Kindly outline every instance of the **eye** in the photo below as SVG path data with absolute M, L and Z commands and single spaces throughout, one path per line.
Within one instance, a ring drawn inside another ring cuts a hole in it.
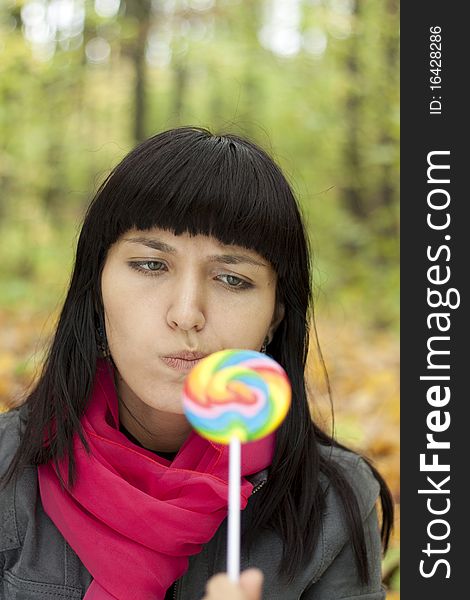
M 252 284 L 238 277 L 233 275 L 226 274 L 221 276 L 220 274 L 219 279 L 223 281 L 228 287 L 236 289 L 247 289 L 253 287 Z
M 133 262 L 129 262 L 129 266 L 134 269 L 145 274 L 146 275 L 150 275 L 158 273 L 164 270 L 166 267 L 165 263 L 157 260 L 151 260 L 149 261 Z
M 142 264 L 144 264 L 149 265 L 149 269 L 147 270 L 154 271 L 158 271 L 162 270 L 165 266 L 164 263 L 163 263 L 159 261 L 148 261 Z

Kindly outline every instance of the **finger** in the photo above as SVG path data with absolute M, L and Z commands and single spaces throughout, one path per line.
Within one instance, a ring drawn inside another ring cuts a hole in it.
M 246 600 L 261 600 L 262 596 L 262 587 L 264 578 L 263 574 L 260 570 L 255 568 L 251 568 L 246 570 L 241 573 L 240 578 L 240 586 L 244 591 L 246 595 Z
M 238 585 L 230 581 L 226 573 L 220 573 L 210 578 L 206 585 L 206 595 L 203 600 L 218 600 L 223 598 L 225 600 L 243 600 L 244 593 L 240 591 L 240 589 Z

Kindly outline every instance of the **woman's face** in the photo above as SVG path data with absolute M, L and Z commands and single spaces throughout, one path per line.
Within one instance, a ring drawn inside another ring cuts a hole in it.
M 107 339 L 113 359 L 124 385 L 123 389 L 152 408 L 171 413 L 182 414 L 181 394 L 184 378 L 200 357 L 227 348 L 260 350 L 266 336 L 271 338 L 283 315 L 282 307 L 276 308 L 276 275 L 270 264 L 255 252 L 241 247 L 224 245 L 214 238 L 201 235 L 191 237 L 188 233 L 177 236 L 165 230 L 154 229 L 145 231 L 132 230 L 122 236 L 109 250 L 103 271 L 101 281 Z

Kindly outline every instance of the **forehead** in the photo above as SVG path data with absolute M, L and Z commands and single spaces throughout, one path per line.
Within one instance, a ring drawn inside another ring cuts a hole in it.
M 129 231 L 122 235 L 118 242 L 120 245 L 124 245 L 128 247 L 139 245 L 143 245 L 153 249 L 174 254 L 189 250 L 204 253 L 233 253 L 253 258 L 258 263 L 264 266 L 268 266 L 268 262 L 255 251 L 236 244 L 224 244 L 214 237 L 200 234 L 191 236 L 188 232 L 177 235 L 170 231 L 158 228 L 154 228 L 150 230 L 140 230 L 134 229 Z

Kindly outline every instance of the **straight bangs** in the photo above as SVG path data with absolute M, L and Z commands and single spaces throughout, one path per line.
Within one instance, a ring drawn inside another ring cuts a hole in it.
M 225 245 L 237 245 L 255 251 L 271 263 L 279 278 L 288 272 L 288 257 L 298 255 L 298 234 L 302 224 L 297 204 L 288 183 L 280 170 L 266 153 L 252 143 L 233 135 L 214 136 L 204 129 L 181 128 L 157 135 L 147 140 L 130 153 L 114 170 L 103 185 L 94 202 L 95 206 L 106 217 L 98 219 L 105 225 L 100 237 L 107 248 L 130 229 L 147 230 L 155 227 L 171 231 L 176 235 L 184 234 L 212 236 Z

